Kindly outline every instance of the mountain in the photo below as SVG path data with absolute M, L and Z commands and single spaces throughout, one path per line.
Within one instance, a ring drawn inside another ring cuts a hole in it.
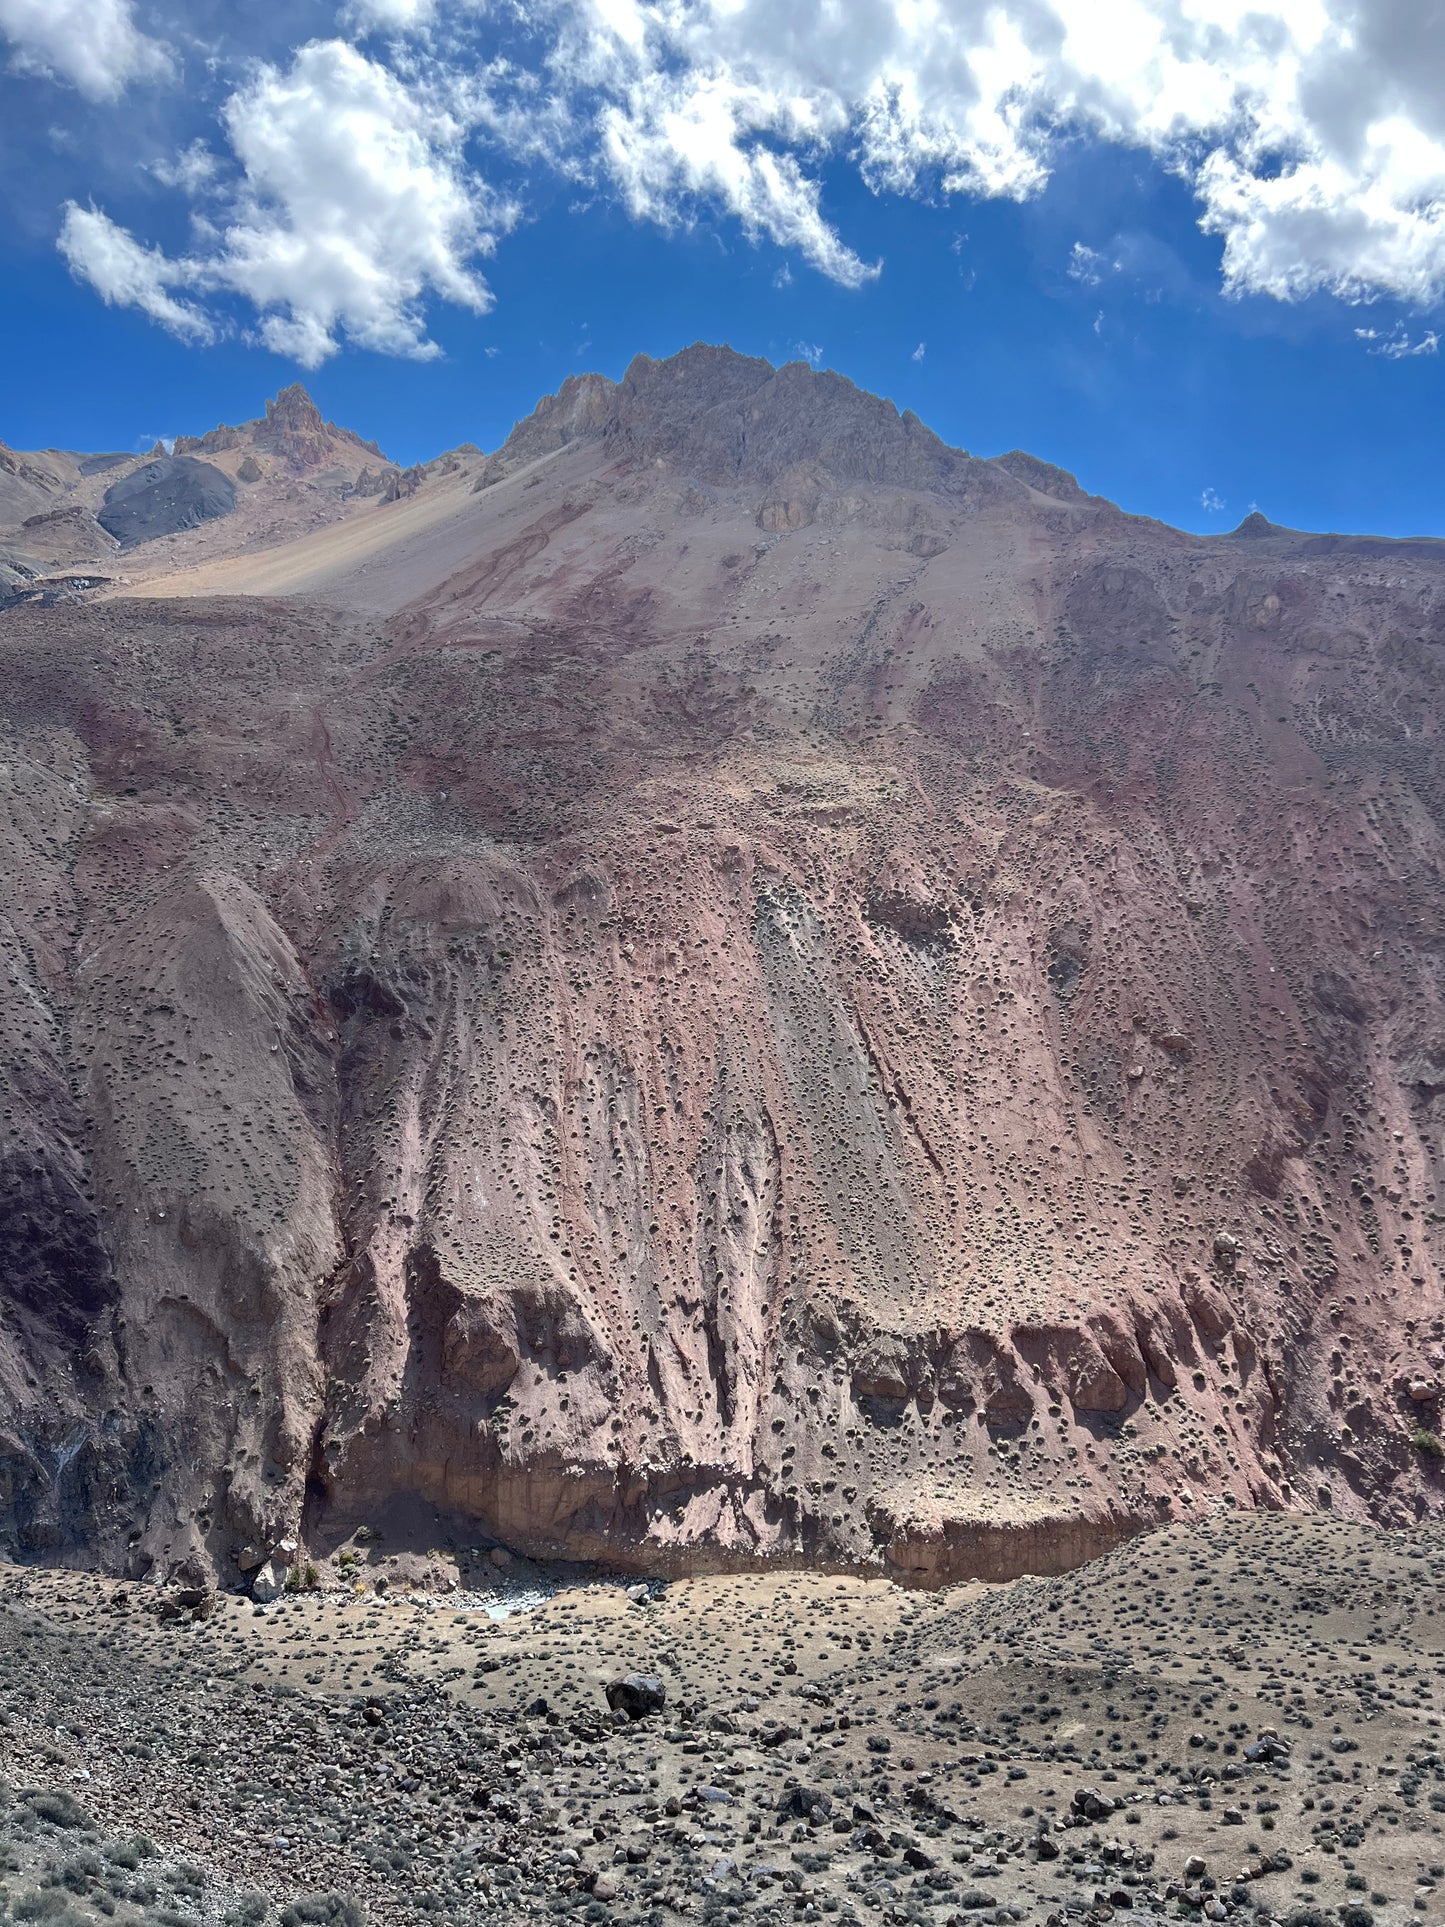
M 398 488 L 402 473 L 371 443 L 323 419 L 304 387 L 296 383 L 267 402 L 264 416 L 237 426 L 222 424 L 200 436 L 181 436 L 142 455 L 86 455 L 52 450 L 20 455 L 0 443 L 0 599 L 74 592 L 63 578 L 79 571 L 92 588 L 102 562 L 109 577 L 135 569 L 134 550 L 149 550 L 139 561 L 142 573 L 168 569 L 181 557 L 241 553 L 336 521 Z M 227 525 L 195 540 L 194 531 L 224 518 Z
M 0 1516 L 19 1555 L 231 1578 L 283 1538 L 326 1551 L 361 1524 L 413 1541 L 465 1520 L 468 1539 L 658 1571 L 804 1560 L 922 1580 L 1060 1569 L 1154 1523 L 1255 1506 L 1403 1522 L 1442 1512 L 1442 784 L 1439 658 L 1445 646 L 1445 548 L 1254 527 L 1206 540 L 1124 514 L 1033 456 L 971 457 L 837 376 L 705 348 L 566 383 L 488 457 L 466 447 L 302 530 L 236 543 L 241 511 L 135 549 L 148 575 L 4 617 L 4 999 L 0 1003 Z M 253 460 L 331 459 L 289 402 Z M 238 468 L 239 448 L 183 444 L 178 457 Z

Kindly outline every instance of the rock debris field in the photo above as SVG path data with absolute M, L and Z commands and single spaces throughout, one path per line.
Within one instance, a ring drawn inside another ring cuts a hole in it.
M 797 1573 L 572 1584 L 514 1561 L 504 1578 L 464 1547 L 427 1592 L 383 1560 L 356 1591 L 289 1594 L 263 1609 L 237 1596 L 17 1567 L 0 1568 L 0 1863 L 8 1918 L 68 1927 L 97 1922 L 297 1927 L 421 1921 L 1039 1922 L 1175 1919 L 1344 1927 L 1441 1918 L 1445 1876 L 1445 1532 L 1433 1524 L 1387 1535 L 1342 1520 L 1225 1516 L 1149 1534 L 1067 1576 L 913 1593 L 870 1579 Z M 490 1606 L 542 1594 L 542 1603 L 496 1620 Z

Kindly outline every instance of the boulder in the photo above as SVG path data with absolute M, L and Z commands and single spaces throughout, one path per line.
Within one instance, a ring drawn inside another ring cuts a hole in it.
M 274 1560 L 269 1559 L 256 1570 L 251 1587 L 251 1597 L 260 1604 L 270 1603 L 279 1597 L 284 1590 L 286 1574 L 283 1568 Z
M 636 1721 L 663 1710 L 666 1700 L 666 1689 L 663 1681 L 657 1676 L 633 1674 L 609 1683 L 605 1690 L 608 1705 L 615 1712 L 623 1712 L 629 1720 Z
M 828 1794 L 799 1784 L 786 1789 L 778 1798 L 776 1810 L 782 1815 L 800 1820 L 825 1819 L 831 1815 L 832 1804 Z

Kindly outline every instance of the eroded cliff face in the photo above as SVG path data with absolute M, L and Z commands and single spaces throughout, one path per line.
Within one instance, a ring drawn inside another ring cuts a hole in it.
M 1040 462 L 975 462 L 837 380 L 698 351 L 566 391 L 475 474 L 419 594 L 415 547 L 369 551 L 329 601 L 232 596 L 16 610 L 4 623 L 5 1103 L 0 1133 L 0 1520 L 22 1554 L 228 1572 L 233 1547 L 299 1536 L 320 1547 L 391 1509 L 457 1516 L 508 1545 L 660 1570 L 789 1559 L 868 1565 L 920 1580 L 1059 1569 L 1150 1523 L 1227 1505 L 1335 1509 L 1396 1523 L 1442 1507 L 1440 1476 L 1411 1433 L 1435 1428 L 1443 1367 L 1439 1162 L 1445 1097 L 1438 657 L 1445 648 L 1445 570 L 1431 545 L 1344 544 L 1271 530 L 1206 542 L 1124 517 Z

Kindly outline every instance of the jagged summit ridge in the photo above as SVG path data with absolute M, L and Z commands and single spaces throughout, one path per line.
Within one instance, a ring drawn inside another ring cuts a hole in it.
M 580 438 L 602 439 L 620 456 L 667 463 L 699 480 L 720 485 L 742 482 L 769 483 L 801 467 L 821 470 L 835 483 L 955 491 L 981 466 L 961 450 L 951 448 L 913 414 L 859 388 L 845 377 L 798 360 L 781 366 L 700 342 L 662 361 L 639 354 L 618 383 L 596 373 L 571 378 L 517 426 L 494 458 L 493 476 Z
M 248 448 L 278 457 L 292 474 L 302 475 L 352 457 L 358 450 L 383 462 L 387 461 L 377 444 L 325 419 L 302 383 L 288 385 L 266 401 L 264 416 L 235 426 L 223 423 L 202 436 L 178 436 L 173 449 L 174 454 L 209 456 Z

